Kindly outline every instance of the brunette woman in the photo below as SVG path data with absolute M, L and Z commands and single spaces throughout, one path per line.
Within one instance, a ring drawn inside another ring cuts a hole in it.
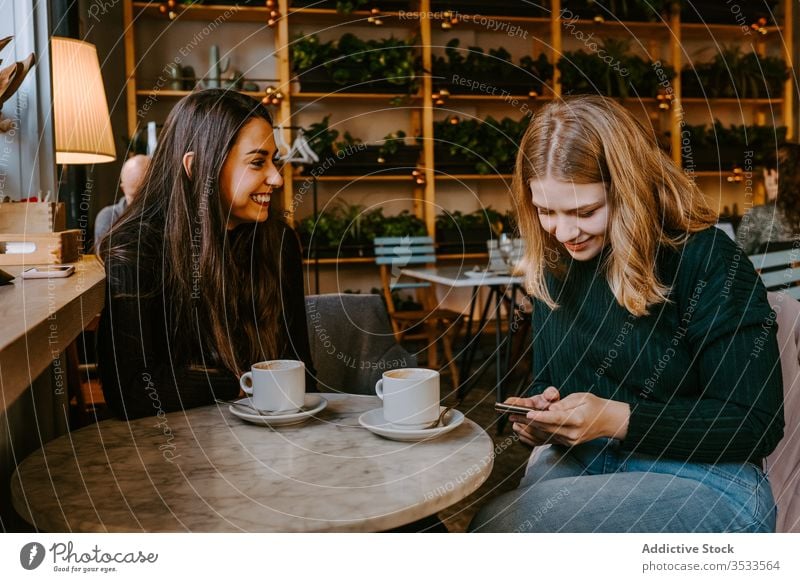
M 307 365 L 307 390 L 314 389 L 305 315 L 301 254 L 297 235 L 276 216 L 272 206 L 283 184 L 274 160 L 276 148 L 270 114 L 259 102 L 233 91 L 205 90 L 182 98 L 167 118 L 146 177 L 128 211 L 101 242 L 101 256 L 107 272 L 107 300 L 99 335 L 99 359 L 104 395 L 112 411 L 121 417 L 134 418 L 214 403 L 214 398 L 233 399 L 240 393 L 238 377 L 255 362 L 271 359 L 300 359 Z

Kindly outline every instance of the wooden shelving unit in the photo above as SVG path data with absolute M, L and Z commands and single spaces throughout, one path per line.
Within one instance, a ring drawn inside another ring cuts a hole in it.
M 449 175 L 436 172 L 433 132 L 434 123 L 433 84 L 430 74 L 423 74 L 420 92 L 415 95 L 370 94 L 339 92 L 327 93 L 293 92 L 289 45 L 297 27 L 318 24 L 324 29 L 347 23 L 342 32 L 369 26 L 369 11 L 357 11 L 344 18 L 331 9 L 289 8 L 289 0 L 279 0 L 278 10 L 284 15 L 274 27 L 275 46 L 269 48 L 277 60 L 278 81 L 274 84 L 286 95 L 275 116 L 278 122 L 291 119 L 299 104 L 306 107 L 316 102 L 349 104 L 386 102 L 388 108 L 393 99 L 402 97 L 406 103 L 397 110 L 411 116 L 411 124 L 423 137 L 420 165 L 425 177 L 425 185 L 417 188 L 409 175 L 321 176 L 319 182 L 365 181 L 408 183 L 413 190 L 413 212 L 424 220 L 430 233 L 434 233 L 437 184 L 461 181 L 510 182 L 511 175 Z M 623 22 L 576 20 L 575 26 L 597 37 L 635 35 L 643 52 L 669 55 L 664 59 L 678 74 L 671 82 L 674 95 L 671 111 L 659 112 L 655 98 L 621 100 L 632 109 L 650 112 L 653 119 L 661 119 L 662 129 L 670 130 L 674 159 L 680 163 L 681 129 L 687 110 L 749 108 L 755 118 L 775 120 L 788 128 L 788 138 L 795 136 L 795 91 L 792 80 L 786 80 L 782 97 L 771 99 L 709 99 L 681 96 L 680 71 L 688 61 L 683 42 L 703 42 L 706 37 L 734 40 L 741 38 L 742 28 L 736 25 L 681 23 L 679 13 L 662 22 Z M 168 23 L 167 17 L 159 12 L 158 3 L 123 0 L 126 55 L 128 127 L 131 136 L 138 126 L 137 105 L 149 98 L 177 99 L 188 93 L 180 91 L 150 90 L 137 78 L 134 36 L 137 23 L 144 19 L 161 19 Z M 561 0 L 551 0 L 551 18 L 498 16 L 494 19 L 525 27 L 531 35 L 530 54 L 547 53 L 552 63 L 561 57 L 568 34 L 561 19 Z M 263 7 L 241 7 L 226 5 L 192 5 L 178 7 L 178 20 L 211 22 L 224 17 L 223 27 L 238 22 L 262 23 L 265 28 L 269 10 Z M 780 42 L 782 55 L 789 68 L 793 67 L 793 36 L 794 6 L 792 0 L 783 0 L 784 22 L 768 27 L 766 36 L 755 34 L 749 40 L 759 54 L 765 54 L 769 43 Z M 440 22 L 426 18 L 400 18 L 398 12 L 381 13 L 386 27 L 403 27 L 420 37 L 422 69 L 431 71 L 433 36 L 440 31 Z M 559 98 L 563 93 L 558 70 L 545 94 L 532 99 L 528 96 L 450 95 L 443 107 L 495 105 L 515 99 L 535 107 L 537 103 Z M 283 207 L 292 208 L 293 182 L 305 179 L 286 168 Z M 480 28 L 477 22 L 459 22 L 449 33 Z M 418 12 L 431 12 L 431 0 L 418 0 Z M 696 177 L 709 178 L 725 175 L 718 172 L 695 172 Z M 343 262 L 365 262 L 363 258 L 339 260 Z M 258 98 L 260 93 L 248 93 Z M 492 8 L 488 2 L 486 12 Z

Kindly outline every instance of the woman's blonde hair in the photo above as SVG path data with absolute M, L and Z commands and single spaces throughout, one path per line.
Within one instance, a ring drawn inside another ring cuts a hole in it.
M 606 189 L 609 214 L 606 234 L 611 250 L 604 263 L 604 270 L 611 289 L 619 304 L 636 316 L 647 315 L 648 307 L 666 301 L 669 290 L 658 278 L 656 271 L 656 256 L 660 245 L 676 248 L 685 242 L 689 234 L 705 229 L 716 222 L 718 216 L 707 204 L 701 191 L 658 146 L 655 140 L 630 112 L 614 101 L 598 96 L 586 95 L 548 104 L 535 114 L 521 142 L 512 187 L 521 235 L 526 240 L 525 279 L 527 291 L 553 309 L 559 307 L 547 288 L 545 275 L 548 270 L 557 275 L 563 275 L 566 255 L 561 244 L 542 228 L 532 201 L 530 181 L 549 179 L 578 184 L 604 183 Z

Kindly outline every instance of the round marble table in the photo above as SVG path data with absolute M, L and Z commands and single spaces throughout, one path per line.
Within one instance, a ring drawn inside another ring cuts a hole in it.
M 429 441 L 406 443 L 387 440 L 357 427 L 360 413 L 381 406 L 377 397 L 325 394 L 329 406 L 305 424 L 273 428 L 246 423 L 231 414 L 227 406 L 212 406 L 127 422 L 110 420 L 70 433 L 49 443 L 23 461 L 12 478 L 12 500 L 16 511 L 36 528 L 47 531 L 137 532 L 142 531 L 252 532 L 381 531 L 407 524 L 450 506 L 476 490 L 487 479 L 493 464 L 493 441 L 480 427 L 468 420 L 451 432 Z

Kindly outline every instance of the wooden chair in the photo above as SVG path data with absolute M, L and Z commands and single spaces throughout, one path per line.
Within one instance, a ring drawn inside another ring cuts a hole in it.
M 438 369 L 437 343 L 441 341 L 454 389 L 459 387 L 459 376 L 458 367 L 453 355 L 453 337 L 457 335 L 457 326 L 461 317 L 460 313 L 439 307 L 434 288 L 429 282 L 400 282 L 400 271 L 407 266 L 418 265 L 433 265 L 436 261 L 432 237 L 379 237 L 375 239 L 375 248 L 376 262 L 380 269 L 382 291 L 397 342 L 405 340 L 422 340 L 427 342 L 427 367 Z M 399 290 L 414 290 L 417 302 L 423 306 L 420 310 L 400 311 L 396 309 L 392 293 Z
M 784 250 L 763 253 L 749 256 L 749 258 L 760 275 L 762 280 L 768 291 L 784 292 L 795 299 L 800 299 L 800 287 L 798 283 L 800 279 L 800 249 L 793 248 Z

